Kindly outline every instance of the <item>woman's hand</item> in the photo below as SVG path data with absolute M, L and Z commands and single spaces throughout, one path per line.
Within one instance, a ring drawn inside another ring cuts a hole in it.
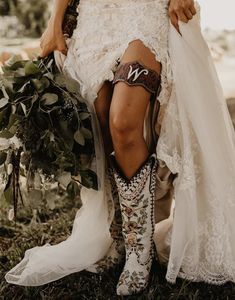
M 50 20 L 48 24 L 48 26 L 44 33 L 42 35 L 40 41 L 40 49 L 41 47 L 40 57 L 45 57 L 55 50 L 57 50 L 61 52 L 65 55 L 67 55 L 67 46 L 65 40 L 65 38 L 63 34 L 61 26 L 59 26 L 59 24 L 55 22 Z
M 186 23 L 193 18 L 193 17 L 196 13 L 196 10 L 194 4 L 194 0 L 170 0 L 169 2 L 168 13 L 172 24 L 177 30 L 180 34 L 178 22 L 179 20 L 184 22 Z

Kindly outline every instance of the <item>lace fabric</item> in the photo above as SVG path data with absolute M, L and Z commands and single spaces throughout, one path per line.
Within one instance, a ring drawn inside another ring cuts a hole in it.
M 181 36 L 171 27 L 169 38 L 169 47 L 174 80 L 174 85 L 169 103 L 171 103 L 163 121 L 163 143 L 159 142 L 159 156 L 164 159 L 171 170 L 179 172 L 179 177 L 174 181 L 175 210 L 171 240 L 171 248 L 166 278 L 170 282 L 175 282 L 177 276 L 194 281 L 203 281 L 213 284 L 223 284 L 228 281 L 235 281 L 235 241 L 234 236 L 235 188 L 233 181 L 235 177 L 235 137 L 234 130 L 219 80 L 217 76 L 209 50 L 200 31 L 199 18 L 195 18 L 188 24 L 180 24 Z M 172 136 L 172 126 L 174 131 Z
M 170 61 L 167 49 L 168 45 L 169 22 L 167 12 L 168 0 L 144 0 L 112 1 L 108 0 L 100 1 L 93 0 L 93 5 L 88 1 L 81 1 L 79 5 L 79 14 L 77 28 L 74 32 L 71 41 L 68 56 L 65 62 L 63 70 L 82 82 L 82 87 L 81 91 L 84 97 L 93 102 L 97 95 L 97 93 L 105 80 L 113 80 L 118 61 L 124 53 L 130 42 L 136 39 L 140 39 L 154 54 L 156 59 L 162 63 L 161 82 L 162 88 L 158 99 L 161 103 L 168 101 L 171 90 L 171 82 L 172 78 Z

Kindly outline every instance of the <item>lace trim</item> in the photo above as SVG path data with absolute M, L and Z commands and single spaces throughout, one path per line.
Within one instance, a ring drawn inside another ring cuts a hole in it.
M 130 202 L 137 198 L 138 196 L 142 191 L 151 172 L 152 157 L 150 157 L 148 161 L 146 163 L 139 171 L 136 175 L 131 178 L 129 182 L 128 182 L 123 178 L 115 171 L 114 170 L 114 174 L 119 192 L 122 198 L 126 201 L 130 201 Z
M 121 4 L 120 2 L 116 3 L 105 0 L 100 2 L 98 1 L 93 5 L 86 1 L 80 2 L 78 22 L 77 27 L 74 31 L 72 38 L 75 44 L 69 50 L 68 56 L 65 62 L 65 69 L 69 70 L 74 68 L 74 64 L 77 64 L 77 70 L 81 71 L 90 68 L 83 76 L 84 81 L 81 87 L 83 95 L 88 94 L 93 101 L 96 97 L 99 90 L 105 80 L 113 80 L 118 61 L 124 53 L 132 40 L 140 39 L 152 52 L 158 61 L 162 63 L 161 82 L 161 87 L 158 99 L 160 103 L 167 103 L 171 90 L 172 80 L 171 65 L 167 49 L 169 22 L 167 12 L 168 0 L 134 1 L 128 0 Z M 100 34 L 94 31 L 94 22 L 100 30 Z M 123 17 L 123 23 L 119 20 Z M 89 72 L 94 68 L 95 72 Z

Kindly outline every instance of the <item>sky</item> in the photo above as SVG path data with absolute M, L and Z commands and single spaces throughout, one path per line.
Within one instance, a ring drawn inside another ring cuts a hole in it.
M 201 6 L 201 23 L 203 28 L 222 29 L 235 29 L 235 16 L 234 18 L 235 10 L 235 0 L 198 0 L 198 1 Z

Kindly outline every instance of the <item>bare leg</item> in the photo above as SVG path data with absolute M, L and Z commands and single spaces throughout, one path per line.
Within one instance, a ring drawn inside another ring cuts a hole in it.
M 115 157 L 126 178 L 131 178 L 145 161 L 149 155 L 147 147 L 143 135 L 144 120 L 150 97 L 150 93 L 143 86 L 130 86 L 123 82 L 117 82 L 114 86 L 114 88 L 110 110 L 110 129 L 115 153 Z M 137 60 L 139 62 L 155 71 L 159 74 L 161 69 L 161 64 L 157 62 L 153 53 L 139 40 L 135 40 L 130 43 L 120 62 L 120 64 Z

